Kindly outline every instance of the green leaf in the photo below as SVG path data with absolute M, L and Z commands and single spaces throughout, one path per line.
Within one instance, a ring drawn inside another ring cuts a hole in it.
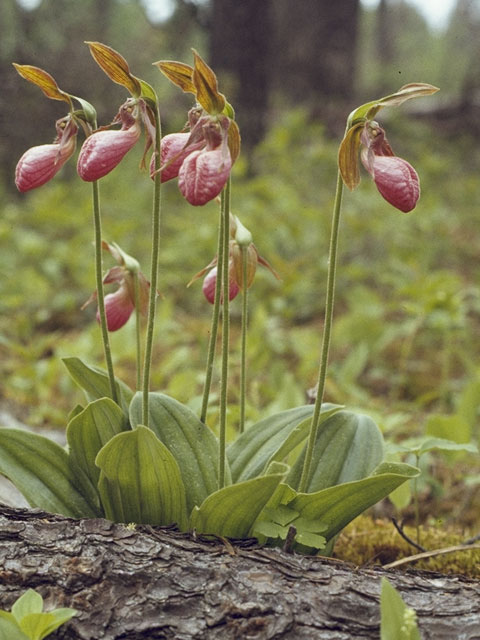
M 44 635 L 41 637 L 43 638 L 50 634 L 63 624 L 70 620 L 74 616 L 78 613 L 74 608 L 59 608 L 47 613 L 54 619 L 50 623 L 44 630 Z
M 101 369 L 87 365 L 80 359 L 76 357 L 68 357 L 62 359 L 70 375 L 77 385 L 84 390 L 86 396 L 88 401 L 92 401 L 105 397 L 111 397 L 110 387 L 108 374 Z M 120 380 L 116 380 L 117 392 L 119 398 L 119 402 L 126 415 L 128 415 L 128 408 L 134 394 L 129 387 Z
M 132 522 L 156 525 L 168 525 L 176 523 L 182 530 L 186 526 L 185 490 L 176 460 L 164 444 L 159 440 L 150 428 L 139 426 L 132 431 L 120 433 L 110 440 L 98 453 L 96 463 L 100 468 L 99 492 L 108 518 L 114 521 L 126 523 Z
M 11 613 L 4 611 L 0 610 L 0 640 L 30 640 L 22 631 L 19 626 L 15 618 Z
M 263 473 L 271 461 L 281 461 L 300 443 L 307 437 L 311 417 L 314 409 L 313 405 L 306 405 L 275 414 L 266 418 L 255 424 L 244 432 L 237 440 L 228 447 L 227 454 L 234 482 L 242 481 L 258 476 Z M 342 408 L 338 406 L 325 403 L 322 407 L 322 421 Z
M 358 515 L 385 497 L 392 491 L 406 481 L 419 475 L 419 470 L 409 465 L 400 463 L 381 463 L 371 476 L 356 481 L 348 482 L 312 493 L 297 494 L 287 505 L 299 512 L 300 516 L 312 520 L 319 520 L 323 523 L 327 524 L 327 528 L 322 532 L 327 540 L 331 539 Z M 280 490 L 276 498 L 281 503 L 283 495 Z
M 423 454 L 433 450 L 450 451 L 464 451 L 472 453 L 478 453 L 478 449 L 477 446 L 471 443 L 460 443 L 441 438 L 429 438 L 422 443 L 418 451 L 419 455 L 423 455 Z
M 315 519 L 311 519 L 303 517 L 298 517 L 292 524 L 296 527 L 297 531 L 307 532 L 312 533 L 319 533 L 327 530 L 328 526 L 323 520 Z
M 55 621 L 55 619 L 53 615 L 49 613 L 31 613 L 23 617 L 19 624 L 20 627 L 25 634 L 32 640 L 41 640 L 49 634 L 48 628 L 49 629 Z
M 342 410 L 330 416 L 324 421 L 319 430 L 313 453 L 312 464 L 312 472 L 307 487 L 307 492 L 312 493 L 328 487 L 363 478 L 369 475 L 384 457 L 384 444 L 382 435 L 379 429 L 372 419 L 365 415 Z M 295 463 L 287 479 L 287 484 L 297 489 L 300 479 L 305 455 L 305 448 Z
M 381 640 L 421 640 L 421 638 L 416 621 L 416 614 L 414 610 L 407 607 L 397 590 L 394 588 L 386 578 L 382 577 L 381 586 Z
M 272 522 L 277 523 L 283 526 L 289 524 L 298 517 L 299 513 L 288 507 L 284 505 L 280 504 L 277 508 L 274 509 L 266 507 L 263 512 L 263 515 L 268 517 Z
M 257 537 L 260 535 L 269 538 L 275 538 L 279 537 L 284 540 L 288 532 L 289 527 L 281 525 L 271 521 L 261 520 L 256 523 L 253 530 L 253 534 Z
M 209 534 L 234 538 L 244 538 L 251 534 L 255 522 L 260 513 L 272 496 L 288 470 L 288 466 L 275 462 L 271 469 L 273 473 L 223 488 L 209 496 L 200 507 L 195 507 L 191 515 L 190 528 L 195 529 L 198 533 Z
M 20 622 L 24 616 L 33 613 L 41 613 L 43 610 L 43 597 L 33 589 L 29 589 L 20 596 L 12 606 L 11 611 L 17 621 Z
M 27 431 L 3 428 L 0 432 L 0 472 L 9 478 L 17 488 L 25 497 L 32 507 L 36 507 L 52 512 L 75 518 L 101 516 L 97 502 L 98 498 L 95 489 L 86 476 L 80 470 L 74 471 L 69 463 L 67 452 L 54 442 L 42 436 Z
M 112 438 L 119 433 L 129 429 L 125 415 L 118 405 L 109 398 L 102 398 L 88 404 L 86 408 L 72 419 L 68 425 L 66 432 L 69 449 L 69 458 L 82 469 L 96 487 L 101 473 L 95 463 L 96 456 L 102 447 Z
M 149 396 L 149 426 L 159 439 L 172 453 L 178 464 L 186 491 L 187 507 L 189 513 L 195 505 L 200 506 L 207 496 L 218 489 L 218 469 L 219 449 L 218 440 L 211 430 L 187 407 L 174 399 L 163 394 L 152 392 Z M 132 425 L 140 424 L 142 417 L 142 395 L 138 392 L 133 399 L 130 408 L 130 419 Z M 227 484 L 230 483 L 230 473 L 227 466 Z
M 295 539 L 296 542 L 305 546 L 310 547 L 314 549 L 323 549 L 326 545 L 326 540 L 324 537 L 311 532 L 303 531 L 296 534 Z

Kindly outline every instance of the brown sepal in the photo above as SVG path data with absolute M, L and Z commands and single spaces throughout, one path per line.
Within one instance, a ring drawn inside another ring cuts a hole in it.
M 38 86 L 48 98 L 67 102 L 72 107 L 72 100 L 70 95 L 60 90 L 54 78 L 47 72 L 35 66 L 27 65 L 20 65 L 13 62 L 13 65 L 18 73 L 26 80 Z
M 175 61 L 162 61 L 164 60 L 153 63 L 170 81 L 179 87 L 185 92 L 196 94 L 196 89 L 192 81 L 193 69 L 190 65 Z
M 192 80 L 195 87 L 197 100 L 204 109 L 211 115 L 215 115 L 222 112 L 226 104 L 226 100 L 223 94 L 219 93 L 216 75 L 212 70 L 195 50 L 193 50 L 194 56 L 194 66 Z
M 108 46 L 98 42 L 87 42 L 86 43 L 89 47 L 91 54 L 97 63 L 112 81 L 125 87 L 133 96 L 138 98 L 141 94 L 142 88 L 138 79 L 130 73 L 128 64 L 124 58 L 116 51 Z

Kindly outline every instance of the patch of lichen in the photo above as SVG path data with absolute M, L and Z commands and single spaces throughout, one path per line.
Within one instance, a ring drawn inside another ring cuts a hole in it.
M 400 536 L 391 521 L 376 519 L 366 516 L 360 516 L 344 529 L 337 540 L 334 551 L 334 557 L 359 566 L 384 565 L 420 552 Z M 468 547 L 464 550 L 440 555 L 402 565 L 398 570 L 412 569 L 433 571 L 448 574 L 460 574 L 469 578 L 480 579 L 480 549 Z M 420 543 L 428 551 L 441 549 L 462 544 L 471 534 L 442 527 L 420 526 Z M 416 541 L 416 529 L 407 525 L 404 529 L 405 535 Z

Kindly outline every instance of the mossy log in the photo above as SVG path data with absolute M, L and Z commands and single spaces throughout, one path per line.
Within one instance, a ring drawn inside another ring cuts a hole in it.
M 288 554 L 278 549 L 261 548 L 248 541 L 238 543 L 212 539 L 196 539 L 168 528 L 117 525 L 105 520 L 74 520 L 39 511 L 0 506 L 0 608 L 9 610 L 16 598 L 29 587 L 37 589 L 46 600 L 46 609 L 66 606 L 75 608 L 79 614 L 50 637 L 65 640 L 138 640 L 175 639 L 234 640 L 253 639 L 327 640 L 379 639 L 379 612 L 380 579 L 384 575 L 395 585 L 408 605 L 416 609 L 423 640 L 472 640 L 480 638 L 480 582 L 439 574 L 357 569 L 339 561 Z

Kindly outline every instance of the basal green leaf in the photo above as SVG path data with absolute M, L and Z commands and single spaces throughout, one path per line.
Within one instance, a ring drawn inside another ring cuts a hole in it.
M 406 481 L 419 475 L 419 470 L 407 464 L 382 463 L 371 476 L 356 481 L 348 482 L 313 493 L 298 494 L 287 505 L 299 512 L 300 516 L 313 520 L 318 520 L 328 525 L 322 533 L 327 540 L 331 539 L 358 515 L 385 497 L 392 491 Z
M 19 626 L 15 618 L 11 613 L 4 611 L 0 610 L 0 640 L 30 640 L 22 631 Z
M 49 613 L 32 613 L 23 617 L 19 624 L 20 627 L 25 634 L 32 640 L 42 640 L 47 636 L 49 632 L 48 630 L 55 621 L 55 619 L 53 615 Z
M 237 482 L 253 478 L 264 472 L 270 462 L 276 460 L 281 461 L 300 443 L 308 436 L 309 420 L 313 414 L 313 405 L 305 405 L 270 416 L 253 425 L 228 447 L 227 454 L 232 474 L 232 481 Z M 339 406 L 325 403 L 322 408 L 322 420 L 340 410 Z
M 195 507 L 190 517 L 190 528 L 195 529 L 197 533 L 210 534 L 234 538 L 244 538 L 251 534 L 254 523 L 284 477 L 288 467 L 284 465 L 279 465 L 275 468 L 277 472 L 228 486 L 215 492 L 206 499 L 200 507 Z
M 69 458 L 84 471 L 94 485 L 98 483 L 100 472 L 95 463 L 96 456 L 102 447 L 112 438 L 119 433 L 128 430 L 129 426 L 125 415 L 118 405 L 109 398 L 102 398 L 88 404 L 86 408 L 72 419 L 68 425 L 66 433 L 69 447 Z
M 307 491 L 312 493 L 331 486 L 363 478 L 369 475 L 384 457 L 384 444 L 382 435 L 379 429 L 372 419 L 365 415 L 343 410 L 329 416 L 321 425 L 313 453 L 311 477 L 307 486 Z M 293 488 L 297 488 L 300 480 L 305 454 L 305 448 L 294 465 L 287 479 L 288 484 Z
M 33 589 L 29 589 L 20 596 L 12 606 L 11 611 L 17 621 L 20 622 L 25 615 L 33 613 L 41 613 L 43 610 L 43 597 Z
M 295 541 L 300 544 L 309 547 L 313 549 L 323 549 L 326 544 L 326 539 L 322 536 L 315 533 L 310 532 L 306 531 L 302 531 L 297 533 L 295 537 Z
M 207 496 L 218 489 L 218 469 L 219 449 L 218 440 L 211 430 L 187 407 L 174 399 L 163 394 L 151 392 L 149 396 L 149 426 L 173 455 L 178 464 L 186 490 L 187 508 L 189 513 L 195 505 L 200 506 Z M 139 392 L 134 398 L 130 407 L 130 419 L 132 425 L 140 424 L 142 417 L 142 397 Z M 227 485 L 230 481 L 230 474 L 227 467 Z
M 176 523 L 182 530 L 186 524 L 186 515 L 185 490 L 177 462 L 165 445 L 160 441 L 151 429 L 140 425 L 132 431 L 120 433 L 110 440 L 98 453 L 96 463 L 100 468 L 99 492 L 108 518 L 114 521 L 126 523 L 132 522 L 156 525 L 168 525 Z
M 0 432 L 0 472 L 9 478 L 32 506 L 74 518 L 100 516 L 97 493 L 85 474 L 79 470 L 74 471 L 69 463 L 67 452 L 54 442 L 42 436 L 21 430 L 2 428 Z
M 76 615 L 77 611 L 71 608 L 59 608 L 47 613 L 53 618 L 49 625 L 45 627 L 44 634 L 42 637 L 45 637 L 52 633 L 59 627 L 66 622 Z
M 105 397 L 111 397 L 109 379 L 107 373 L 99 368 L 87 365 L 79 358 L 75 357 L 68 357 L 62 359 L 70 375 L 77 385 L 84 390 L 88 401 L 92 401 Z M 116 383 L 120 406 L 124 411 L 128 416 L 128 408 L 134 393 L 126 384 L 117 379 Z

